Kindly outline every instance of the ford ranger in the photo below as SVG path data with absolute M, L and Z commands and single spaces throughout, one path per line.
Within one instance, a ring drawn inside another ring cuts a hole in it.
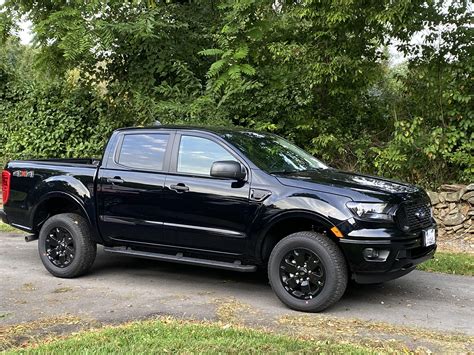
M 420 263 L 433 257 L 436 249 L 436 228 L 429 199 L 423 190 L 415 186 L 381 178 L 341 171 L 330 167 L 291 143 L 273 134 L 232 129 L 159 126 L 147 128 L 128 128 L 116 130 L 111 136 L 101 159 L 66 159 L 9 161 L 2 173 L 3 209 L 0 216 L 4 222 L 29 233 L 28 240 L 38 239 L 39 256 L 46 269 L 55 277 L 70 278 L 79 276 L 89 271 L 96 257 L 97 244 L 104 245 L 104 251 L 121 255 L 247 272 L 266 269 L 271 286 L 280 300 L 291 308 L 302 311 L 322 311 L 339 300 L 351 279 L 359 283 L 377 283 L 400 277 L 410 272 Z

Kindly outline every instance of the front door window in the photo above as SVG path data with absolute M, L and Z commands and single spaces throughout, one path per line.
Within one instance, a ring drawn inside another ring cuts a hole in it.
M 208 139 L 194 136 L 185 136 L 184 134 L 181 138 L 178 156 L 177 172 L 180 173 L 210 176 L 210 172 L 212 164 L 217 161 L 223 161 L 236 160 L 229 152 L 220 145 Z

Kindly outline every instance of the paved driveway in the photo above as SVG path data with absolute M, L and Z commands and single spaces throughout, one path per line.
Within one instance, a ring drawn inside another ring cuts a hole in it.
M 50 275 L 43 267 L 37 253 L 37 242 L 25 243 L 21 235 L 0 233 L 0 325 L 16 324 L 49 317 L 74 316 L 105 322 L 114 322 L 160 315 L 169 315 L 212 320 L 217 319 L 234 305 L 237 312 L 230 313 L 232 317 L 257 322 L 278 323 L 280 319 L 304 314 L 289 310 L 274 296 L 263 274 L 244 274 L 105 254 L 100 246 L 96 261 L 90 274 L 77 279 L 58 279 Z M 330 316 L 337 320 L 353 319 L 382 322 L 398 326 L 412 326 L 437 331 L 456 332 L 474 336 L 474 278 L 415 271 L 401 279 L 374 286 L 351 286 L 338 304 L 325 312 L 323 316 Z M 316 318 L 322 316 L 313 314 L 304 317 Z

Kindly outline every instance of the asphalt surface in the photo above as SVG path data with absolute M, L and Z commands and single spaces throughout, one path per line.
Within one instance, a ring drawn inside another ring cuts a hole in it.
M 93 319 L 103 322 L 115 322 L 161 315 L 169 315 L 212 320 L 217 318 L 216 309 L 219 302 L 230 300 L 249 305 L 255 317 L 273 320 L 283 316 L 300 314 L 285 307 L 274 295 L 264 275 L 258 274 L 247 274 L 124 257 L 104 253 L 100 246 L 96 261 L 89 275 L 75 279 L 56 279 L 44 269 L 37 252 L 37 242 L 25 243 L 22 235 L 0 233 L 0 326 L 32 321 L 40 318 L 71 315 Z M 400 279 L 373 286 L 350 286 L 339 303 L 324 313 L 339 318 L 355 318 L 363 320 L 379 321 L 397 325 L 409 326 L 474 335 L 474 278 L 414 271 Z

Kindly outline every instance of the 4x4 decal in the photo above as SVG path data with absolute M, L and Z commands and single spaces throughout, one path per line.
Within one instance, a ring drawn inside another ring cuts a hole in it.
M 31 171 L 23 170 L 17 170 L 13 172 L 13 176 L 18 177 L 22 177 L 33 178 L 34 176 L 34 171 L 30 170 Z

